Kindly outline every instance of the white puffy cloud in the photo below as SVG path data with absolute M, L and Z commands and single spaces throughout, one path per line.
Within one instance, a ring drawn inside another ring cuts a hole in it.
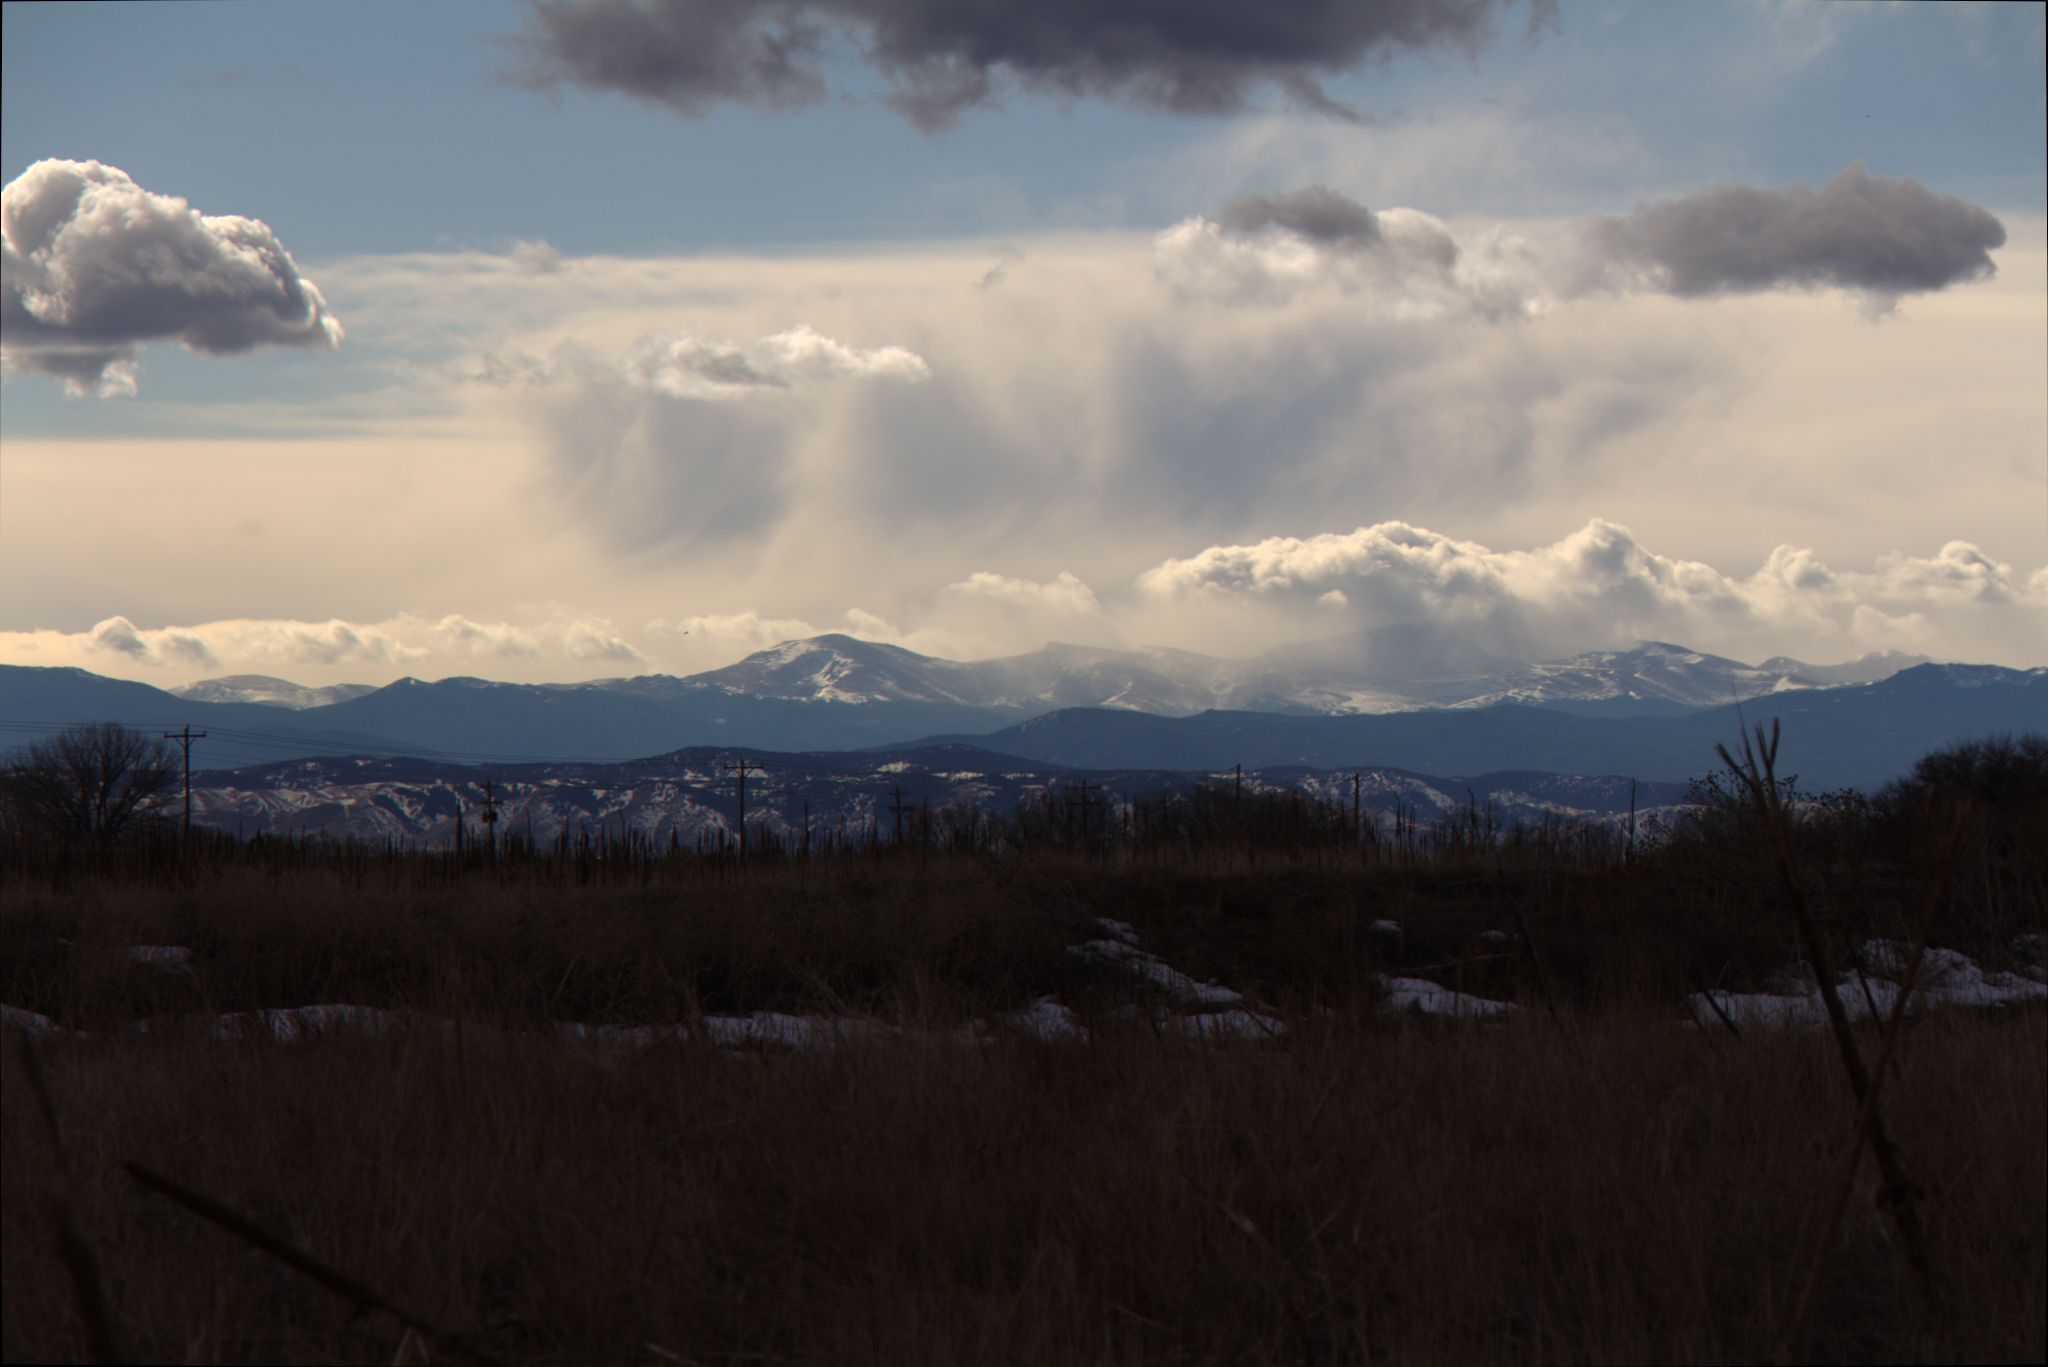
M 1414 209 L 1396 208 L 1376 212 L 1319 186 L 1292 195 L 1235 202 L 1212 220 L 1198 215 L 1168 228 L 1155 239 L 1155 269 L 1160 280 L 1182 298 L 1241 304 L 1280 305 L 1307 294 L 1332 293 L 1351 296 L 1383 317 L 1416 320 L 1458 315 L 1497 319 L 1527 316 L 1545 305 L 1534 248 L 1520 236 L 1498 228 L 1462 247 L 1445 221 Z
M 98 161 L 39 160 L 0 191 L 0 329 L 5 329 L 0 354 L 9 369 L 53 375 L 76 394 L 118 395 L 135 393 L 135 347 L 146 340 L 176 339 L 191 352 L 230 356 L 269 344 L 334 349 L 344 338 L 340 324 L 266 223 L 247 217 L 202 215 L 181 198 L 148 192 L 120 170 Z
M 1869 571 L 1834 572 L 1810 550 L 1780 545 L 1747 577 L 1651 551 L 1623 526 L 1597 519 L 1552 544 L 1525 551 L 1500 551 L 1397 521 L 1336 533 L 1216 546 L 1153 566 L 1137 579 L 1138 594 L 1156 604 L 1291 612 L 1307 623 L 1309 605 L 1342 611 L 1355 628 L 1402 622 L 1433 622 L 1501 648 L 1542 658 L 1660 638 L 1754 657 L 1946 645 L 1950 651 L 1999 639 L 2003 655 L 2048 653 L 2048 569 L 2024 577 L 1967 542 L 1951 541 L 1932 557 L 1888 554 Z
M 144 632 L 125 617 L 117 616 L 101 621 L 84 635 L 83 644 L 89 651 L 122 658 L 143 665 L 169 665 L 212 666 L 218 662 L 204 638 L 198 634 L 173 628 Z
M 840 379 L 880 379 L 916 384 L 930 378 L 930 369 L 922 358 L 899 345 L 867 349 L 847 346 L 802 324 L 745 346 L 686 333 L 645 341 L 624 364 L 628 379 L 653 392 L 682 399 L 728 399 L 765 390 L 785 390 Z
M 1100 614 L 1102 606 L 1094 591 L 1071 572 L 1062 571 L 1051 581 L 1037 581 L 978 570 L 963 580 L 946 585 L 942 592 L 959 598 L 1027 610 L 1044 610 L 1077 615 Z
M 113 616 L 80 633 L 22 632 L 0 633 L 0 640 L 12 646 L 35 638 L 39 652 L 66 650 L 104 662 L 170 669 L 219 668 L 231 663 L 274 666 L 387 665 L 419 657 L 425 653 L 382 626 L 362 626 L 337 619 L 321 622 L 274 619 L 230 619 L 189 626 L 138 627 L 126 616 Z
M 167 683 L 217 674 L 288 671 L 318 682 L 383 682 L 401 672 L 464 673 L 483 662 L 495 671 L 536 672 L 542 678 L 568 678 L 602 666 L 647 665 L 647 657 L 602 618 L 562 614 L 526 623 L 474 620 L 458 613 L 431 619 L 402 614 L 377 623 L 275 619 L 226 619 L 196 624 L 142 628 L 125 616 L 110 617 L 84 632 L 0 631 L 0 659 L 22 664 L 69 665 Z

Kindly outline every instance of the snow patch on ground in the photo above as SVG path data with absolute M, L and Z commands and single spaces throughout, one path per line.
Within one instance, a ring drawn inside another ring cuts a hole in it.
M 1054 1043 L 1085 1042 L 1088 1038 L 1088 1032 L 1071 1010 L 1051 997 L 1038 998 L 1028 1007 L 1004 1016 L 1000 1023 L 1002 1029 L 1026 1035 L 1041 1041 Z
M 1199 983 L 1153 955 L 1121 939 L 1090 941 L 1068 947 L 1069 954 L 1117 963 L 1141 979 L 1157 987 L 1178 1003 L 1209 1006 L 1230 1006 L 1244 1001 L 1242 994 L 1230 988 L 1212 983 Z
M 263 1037 L 280 1044 L 294 1044 L 322 1038 L 349 1036 L 379 1038 L 406 1028 L 409 1023 L 408 1013 L 349 1004 L 324 1004 L 290 1008 L 276 1008 L 218 1016 L 211 1028 L 215 1038 L 226 1041 Z M 138 1022 L 138 1028 L 146 1032 L 148 1022 Z
M 1929 946 L 1925 952 L 1908 1011 L 1944 1007 L 1992 1008 L 2048 1001 L 2048 983 L 2014 973 L 1988 971 L 1957 950 Z M 1772 993 L 1696 992 L 1689 999 L 1695 1019 L 1704 1027 L 1716 1019 L 1715 1007 L 1738 1027 L 1817 1029 L 1827 1024 L 1827 1010 L 1820 990 L 1802 964 L 1808 980 L 1793 991 Z M 1872 939 L 1863 946 L 1859 956 L 1864 972 L 1842 974 L 1835 988 L 1848 1018 L 1853 1021 L 1889 1016 L 1902 991 L 1898 981 L 1911 957 L 1911 946 L 1896 941 Z
M 0 1004 L 0 1030 L 22 1033 L 33 1037 L 67 1032 L 53 1020 L 38 1013 L 9 1005 Z
M 1382 996 L 1382 1014 L 1469 1019 L 1493 1019 L 1513 1014 L 1516 1010 L 1515 1003 L 1478 997 L 1452 990 L 1425 979 L 1381 976 L 1378 980 Z

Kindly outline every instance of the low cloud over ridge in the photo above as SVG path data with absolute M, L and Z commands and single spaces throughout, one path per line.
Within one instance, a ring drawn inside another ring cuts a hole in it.
M 1626 527 L 1596 519 L 1553 544 L 1528 551 L 1498 551 L 1399 521 L 1307 537 L 1275 537 L 1253 544 L 1219 545 L 1156 565 L 1137 579 L 1139 594 L 1157 604 L 1288 611 L 1326 622 L 1333 605 L 1361 628 L 1408 621 L 1438 623 L 1504 650 L 1540 658 L 1658 638 L 1758 658 L 1768 654 L 1928 647 L 1966 654 L 1978 640 L 2048 656 L 2048 567 L 2025 577 L 1965 541 L 1950 541 L 1931 557 L 1886 555 L 1868 572 L 1834 571 L 1811 551 L 1782 545 L 1750 576 L 1734 577 L 1704 563 L 1659 555 L 1641 544 Z
M 527 65 L 515 78 L 538 89 L 565 84 L 622 93 L 697 118 L 724 102 L 785 109 L 822 102 L 830 92 L 821 59 L 834 43 L 849 44 L 889 83 L 888 103 L 924 132 L 948 128 L 970 109 L 996 104 L 1005 84 L 1062 96 L 1117 99 L 1182 114 L 1224 114 L 1245 108 L 1255 90 L 1270 86 L 1312 109 L 1352 116 L 1323 90 L 1322 80 L 1398 51 L 1447 48 L 1473 53 L 1514 0 L 1311 0 L 1277 9 L 1258 0 L 1167 6 L 1140 0 L 1050 0 L 1028 5 L 961 5 L 949 0 L 573 0 L 534 0 L 534 25 L 521 41 Z M 1530 29 L 1554 15 L 1553 0 L 1531 0 Z
M 39 160 L 0 192 L 0 324 L 6 338 L 0 352 L 7 368 L 60 378 L 74 394 L 122 395 L 135 393 L 135 347 L 145 341 L 175 339 L 194 353 L 236 355 L 267 344 L 335 349 L 344 336 L 339 322 L 266 223 L 238 215 L 204 216 L 180 198 L 148 192 L 120 170 L 101 162 Z

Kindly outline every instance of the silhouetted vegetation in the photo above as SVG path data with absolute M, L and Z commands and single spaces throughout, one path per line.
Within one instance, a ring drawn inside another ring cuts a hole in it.
M 14 843 L 63 844 L 81 840 L 106 845 L 140 828 L 177 781 L 178 760 L 163 740 L 113 722 L 76 725 L 27 746 L 0 767 L 0 828 Z

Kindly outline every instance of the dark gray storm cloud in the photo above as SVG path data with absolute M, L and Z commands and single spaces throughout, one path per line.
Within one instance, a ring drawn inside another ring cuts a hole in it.
M 242 216 L 203 216 L 182 199 L 148 192 L 118 169 L 92 161 L 41 160 L 0 191 L 0 352 L 8 368 L 57 376 L 76 393 L 132 393 L 134 348 L 140 342 L 170 338 L 203 355 L 232 355 L 268 344 L 333 348 L 342 340 L 342 328 L 266 223 Z
M 1729 185 L 1643 206 L 1625 216 L 1599 220 L 1590 227 L 1594 247 L 1622 269 L 1648 272 L 1654 285 L 1681 297 L 1793 287 L 1847 289 L 1885 298 L 1938 289 L 1995 273 L 1989 251 L 2005 244 L 2005 228 L 1994 215 L 1957 197 L 1934 193 L 1910 177 L 1874 178 L 1859 162 L 1816 189 L 1801 183 L 1774 189 Z
M 1269 85 L 1312 107 L 1349 114 L 1323 90 L 1322 79 L 1402 50 L 1454 47 L 1473 52 L 1490 32 L 1497 11 L 1517 7 L 1517 0 L 1336 0 L 1035 0 L 1031 3 L 962 3 L 946 0 L 534 0 L 534 25 L 522 42 L 527 64 L 517 78 L 542 89 L 563 83 L 628 94 L 696 117 L 725 101 L 783 108 L 820 101 L 828 88 L 819 60 L 833 39 L 848 41 L 891 84 L 890 104 L 924 131 L 943 130 L 969 109 L 994 103 L 1005 83 L 1064 96 L 1120 99 L 1180 113 L 1215 114 L 1240 110 L 1255 90 Z M 1531 29 L 1554 13 L 1554 0 L 1529 0 Z
M 1217 223 L 1226 230 L 1244 235 L 1274 226 L 1318 243 L 1369 246 L 1381 237 L 1377 216 L 1363 204 L 1322 186 L 1314 186 L 1274 196 L 1249 195 L 1230 202 L 1217 216 Z

